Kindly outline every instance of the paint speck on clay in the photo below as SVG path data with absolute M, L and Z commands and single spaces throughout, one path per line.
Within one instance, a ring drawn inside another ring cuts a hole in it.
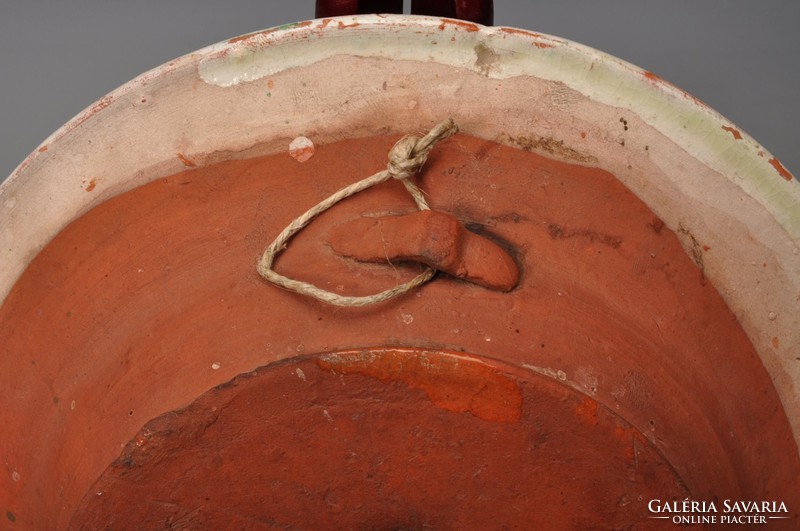
M 176 152 L 176 157 L 180 160 L 183 165 L 190 168 L 195 167 L 196 167 L 196 163 L 190 159 L 185 155 L 182 153 L 178 152 L 177 154 Z
M 734 139 L 739 140 L 743 139 L 740 131 L 733 127 L 727 126 L 722 126 L 722 129 L 732 134 Z
M 784 167 L 780 161 L 772 157 L 768 162 L 772 165 L 781 177 L 788 181 L 792 181 L 792 174 Z
M 298 136 L 289 144 L 289 154 L 296 160 L 302 163 L 308 161 L 314 154 L 315 148 L 313 142 L 305 136 Z
M 12 472 L 11 476 L 13 481 L 18 482 L 19 482 L 21 478 L 19 473 L 16 470 Z
M 214 362 L 213 364 L 212 362 L 211 368 L 214 370 L 218 370 L 221 366 L 222 365 L 218 362 Z
M 306 377 L 304 372 L 302 369 L 298 368 L 296 368 L 295 372 L 298 378 L 299 378 L 304 381 L 306 381 Z
M 403 313 L 401 316 L 403 323 L 407 325 L 413 323 L 414 319 L 413 314 Z

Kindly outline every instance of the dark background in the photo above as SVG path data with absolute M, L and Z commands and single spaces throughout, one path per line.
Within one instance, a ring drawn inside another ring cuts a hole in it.
M 563 37 L 593 47 L 650 70 L 709 104 L 774 154 L 792 172 L 800 175 L 800 27 L 800 2 L 793 0 L 568 0 L 541 2 L 530 0 L 495 0 L 495 24 L 522 28 Z M 138 75 L 172 59 L 230 37 L 314 16 L 314 0 L 50 0 L 0 0 L 0 181 L 7 176 L 38 145 L 65 122 L 105 94 Z

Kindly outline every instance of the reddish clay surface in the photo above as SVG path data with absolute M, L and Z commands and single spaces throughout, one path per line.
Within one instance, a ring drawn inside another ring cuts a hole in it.
M 519 285 L 505 294 L 440 274 L 416 291 L 375 307 L 348 309 L 329 306 L 265 283 L 255 271 L 256 260 L 267 244 L 294 218 L 341 187 L 380 170 L 396 137 L 377 137 L 317 146 L 314 157 L 302 164 L 285 154 L 190 169 L 107 201 L 70 225 L 33 260 L 0 309 L 0 427 L 0 514 L 12 529 L 66 528 L 82 500 L 95 502 L 97 479 L 119 487 L 139 467 L 144 475 L 114 502 L 116 486 L 101 495 L 121 527 L 148 508 L 178 517 L 249 526 L 257 508 L 246 492 L 261 492 L 258 506 L 321 507 L 319 521 L 347 515 L 358 505 L 347 491 L 361 487 L 364 511 L 391 525 L 422 525 L 461 492 L 493 497 L 497 514 L 512 516 L 518 507 L 548 507 L 525 516 L 594 527 L 646 516 L 646 496 L 690 496 L 696 500 L 783 500 L 790 510 L 787 528 L 795 527 L 800 506 L 800 458 L 780 401 L 751 344 L 701 269 L 704 241 L 690 259 L 672 232 L 609 173 L 553 160 L 460 134 L 437 145 L 418 180 L 434 210 L 448 213 L 510 252 L 521 270 Z M 298 234 L 276 261 L 277 271 L 347 295 L 371 294 L 413 277 L 420 266 L 366 264 L 338 256 L 327 243 L 334 228 L 362 217 L 404 214 L 417 210 L 400 183 L 391 181 L 335 205 Z M 224 389 L 202 394 L 242 374 L 282 359 L 350 349 L 369 352 L 377 347 L 422 348 L 432 352 L 468 352 L 488 361 L 493 370 L 464 370 L 415 355 L 349 363 L 314 357 L 267 368 Z M 171 507 L 170 489 L 190 501 L 206 490 L 208 505 Z M 134 451 L 143 426 L 156 417 L 157 438 Z M 190 478 L 234 474 L 205 487 Z M 347 464 L 349 443 L 366 461 Z M 339 498 L 325 499 L 327 485 L 337 485 Z M 276 431 L 258 432 L 267 414 Z M 236 514 L 215 512 L 236 502 Z M 462 438 L 470 449 L 448 448 Z M 217 412 L 231 402 L 231 417 Z M 419 454 L 419 469 L 405 460 Z M 120 511 L 129 499 L 130 520 Z M 490 518 L 477 510 L 470 521 Z M 643 499 L 621 498 L 639 491 Z M 314 518 L 312 509 L 295 517 Z M 456 467 L 458 455 L 470 466 Z
M 186 409 L 153 420 L 144 427 L 86 496 L 70 527 L 77 529 L 125 528 L 133 522 L 146 529 L 591 529 L 601 522 L 610 529 L 648 524 L 640 499 L 682 499 L 689 495 L 667 461 L 641 434 L 609 410 L 550 379 L 524 371 L 449 353 L 415 350 L 367 350 L 284 361 L 245 375 L 206 394 Z
M 490 240 L 466 230 L 455 217 L 439 212 L 426 210 L 404 215 L 373 218 L 360 218 L 339 226 L 331 232 L 329 244 L 337 254 L 363 261 L 381 263 L 404 261 L 418 261 L 438 270 L 485 287 L 502 291 L 509 291 L 517 285 L 519 278 L 518 268 L 512 257 L 501 247 Z

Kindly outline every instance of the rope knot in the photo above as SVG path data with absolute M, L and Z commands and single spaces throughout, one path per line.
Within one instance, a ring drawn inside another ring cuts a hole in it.
M 389 151 L 388 158 L 387 170 L 391 177 L 400 180 L 408 179 L 418 172 L 425 163 L 431 150 L 435 144 L 457 132 L 458 128 L 451 118 L 442 122 L 425 135 L 421 137 L 417 135 L 408 135 L 400 139 Z
M 407 179 L 411 177 L 419 171 L 426 161 L 430 151 L 430 147 L 426 150 L 417 150 L 418 144 L 421 138 L 416 135 L 409 135 L 400 139 L 391 149 L 388 154 L 388 159 L 387 170 L 392 177 L 399 180 Z

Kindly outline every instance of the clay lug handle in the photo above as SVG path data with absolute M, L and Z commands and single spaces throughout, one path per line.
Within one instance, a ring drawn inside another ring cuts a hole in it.
M 519 271 L 516 263 L 506 251 L 493 242 L 469 231 L 462 227 L 461 232 L 461 262 L 466 269 L 463 274 L 454 275 L 476 284 L 492 289 L 505 292 L 512 290 L 517 284 L 519 280 Z
M 506 292 L 514 288 L 519 281 L 519 271 L 515 262 L 506 251 L 493 242 L 464 228 L 454 217 L 444 213 L 431 211 L 419 211 L 412 214 L 374 218 L 360 218 L 341 225 L 330 232 L 329 243 L 337 254 L 363 262 L 380 263 L 399 261 L 417 261 L 454 276 L 490 289 Z

